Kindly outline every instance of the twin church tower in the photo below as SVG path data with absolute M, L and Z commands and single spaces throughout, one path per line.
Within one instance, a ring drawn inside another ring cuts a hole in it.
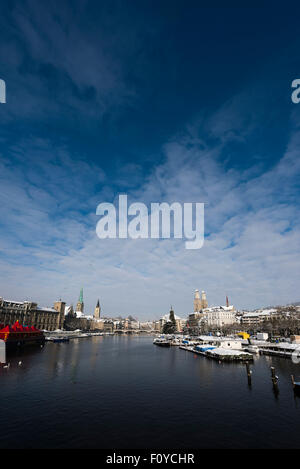
M 202 291 L 201 293 L 201 297 L 198 289 L 195 290 L 194 303 L 194 312 L 199 312 L 204 309 L 208 307 L 208 303 L 206 298 L 206 294 L 205 291 Z

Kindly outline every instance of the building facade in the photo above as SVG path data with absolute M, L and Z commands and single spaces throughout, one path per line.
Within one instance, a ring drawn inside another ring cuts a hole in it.
M 243 313 L 241 317 L 241 322 L 245 327 L 253 325 L 257 325 L 261 323 L 266 320 L 274 319 L 280 317 L 280 314 L 278 314 L 276 309 L 269 309 L 267 310 L 260 310 L 252 312 L 243 312 Z
M 7 325 L 12 325 L 15 321 L 19 321 L 23 325 L 34 326 L 39 329 L 51 331 L 63 328 L 64 320 L 65 303 L 61 301 L 54 302 L 54 308 L 45 308 L 39 307 L 37 303 L 26 301 L 22 302 L 6 300 L 0 297 L 0 324 Z
M 192 330 L 194 330 L 199 327 L 199 323 L 200 321 L 203 317 L 203 313 L 198 312 L 194 312 L 189 314 L 187 324 L 188 322 L 188 328 Z
M 221 306 L 203 309 L 203 319 L 209 327 L 215 327 L 219 328 L 227 325 L 231 325 L 237 322 L 236 311 L 234 307 L 229 305 L 230 306 Z
M 155 332 L 159 332 L 159 334 L 162 330 L 161 324 L 160 320 L 156 320 L 158 321 L 153 321 L 152 324 L 152 328 Z

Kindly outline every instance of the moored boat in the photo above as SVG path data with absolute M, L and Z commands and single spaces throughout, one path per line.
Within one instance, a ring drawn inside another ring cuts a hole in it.
M 258 346 L 256 345 L 250 345 L 252 344 L 245 346 L 243 350 L 247 352 L 255 354 L 259 354 L 260 352 L 260 350 Z
M 294 375 L 291 375 L 291 378 L 294 391 L 297 395 L 300 395 L 300 382 L 299 380 L 295 380 L 295 379 Z
M 162 338 L 156 338 L 155 340 L 154 338 L 153 344 L 164 347 L 170 347 L 171 345 L 171 344 L 170 340 L 169 340 Z
M 33 326 L 23 326 L 17 320 L 12 326 L 7 325 L 0 329 L 0 340 L 4 341 L 7 350 L 18 348 L 29 345 L 43 345 L 45 342 L 45 337 L 43 331 L 38 329 Z
M 54 337 L 56 338 L 49 339 L 54 343 L 62 343 L 69 342 L 69 338 L 67 337 Z

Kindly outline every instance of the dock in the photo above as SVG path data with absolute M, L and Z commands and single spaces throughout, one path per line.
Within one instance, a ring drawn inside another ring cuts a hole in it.
M 282 343 L 267 343 L 262 347 L 261 345 L 260 349 L 260 353 L 272 356 L 272 355 L 280 357 L 290 358 L 294 355 L 299 357 L 300 351 L 300 346 L 299 344 L 295 344 L 284 342 L 280 342 Z
M 91 332 L 71 331 L 56 331 L 52 332 L 45 332 L 45 338 L 46 342 L 67 342 L 71 339 L 78 339 L 90 337 L 99 336 L 109 335 L 108 333 L 96 332 Z
M 215 349 L 205 352 L 206 356 L 219 360 L 227 362 L 240 361 L 245 362 L 249 361 L 253 361 L 253 355 L 250 353 L 239 350 L 229 349 L 224 349 L 220 347 Z
M 211 348 L 206 350 L 205 349 L 201 350 L 201 347 L 195 347 L 187 345 L 182 345 L 178 348 L 187 351 L 210 358 L 225 362 L 244 362 L 253 361 L 253 354 L 249 353 L 239 350 L 220 348 L 222 347 Z

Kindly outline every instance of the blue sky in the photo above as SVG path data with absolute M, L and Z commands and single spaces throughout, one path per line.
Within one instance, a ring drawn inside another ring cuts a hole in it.
M 7 82 L 7 104 L 0 104 L 0 198 L 0 266 L 1 296 L 19 300 L 33 299 L 46 306 L 61 297 L 69 304 L 75 302 L 83 285 L 87 313 L 92 313 L 99 296 L 105 314 L 135 315 L 142 319 L 154 318 L 166 313 L 172 303 L 176 313 L 183 316 L 192 310 L 193 290 L 206 289 L 209 304 L 222 304 L 226 295 L 239 308 L 299 301 L 299 194 L 300 106 L 291 102 L 291 81 L 300 76 L 298 8 L 277 7 L 265 1 L 245 8 L 232 1 L 224 8 L 219 1 L 213 8 L 201 6 L 200 2 L 166 1 L 160 2 L 99 1 L 46 2 L 30 1 L 2 2 L 0 20 L 0 77 Z M 99 240 L 96 235 L 96 207 L 100 202 L 114 202 L 120 193 L 126 193 L 131 201 L 150 202 L 205 202 L 205 244 L 199 251 L 187 251 L 182 240 Z

